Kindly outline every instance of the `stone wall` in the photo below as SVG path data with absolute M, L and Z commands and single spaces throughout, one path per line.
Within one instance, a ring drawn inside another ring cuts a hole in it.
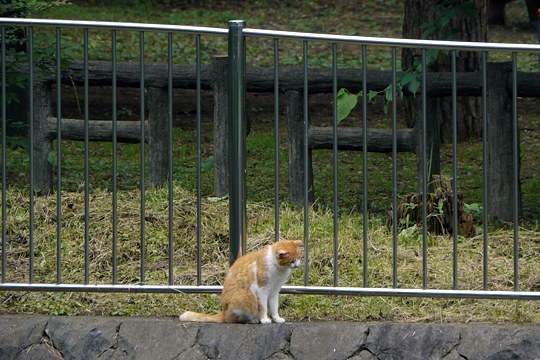
M 2 315 L 0 319 L 0 359 L 180 359 L 324 359 L 540 359 L 540 326 L 526 326 L 474 324 L 406 324 L 339 322 L 309 322 L 263 325 L 217 324 L 182 323 L 172 318 L 94 317 L 51 317 Z

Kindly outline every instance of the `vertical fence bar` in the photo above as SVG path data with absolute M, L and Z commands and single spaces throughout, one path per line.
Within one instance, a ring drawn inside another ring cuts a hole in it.
M 84 195 L 85 199 L 84 204 L 84 216 L 85 220 L 84 239 L 84 283 L 86 286 L 89 282 L 89 201 L 90 203 L 89 194 L 89 76 L 88 71 L 89 63 L 88 45 L 89 47 L 88 38 L 88 30 L 86 27 L 84 30 L 84 155 Z
M 397 193 L 397 88 L 397 75 L 396 52 L 396 48 L 392 46 L 392 123 L 392 211 L 392 249 L 393 269 L 392 274 L 393 284 L 393 288 L 397 288 L 397 246 L 398 248 L 397 239 Z
M 6 135 L 7 125 L 6 127 L 7 119 L 6 108 L 7 104 L 6 97 L 6 53 L 6 35 L 5 26 L 1 26 L 2 41 L 1 46 L 1 71 L 2 75 L 1 90 L 2 96 L 1 100 L 2 110 L 2 135 L 2 201 L 1 205 L 2 219 L 1 231 L 2 251 L 1 249 L 2 257 L 1 270 L 2 272 L 1 279 L 2 283 L 6 283 L 6 226 L 7 228 L 6 219 Z
M 279 135 L 279 124 L 280 126 L 279 117 L 279 39 L 275 37 L 274 42 L 274 217 L 275 215 L 274 223 L 275 229 L 274 231 L 275 241 L 279 241 L 280 237 L 279 210 L 280 205 L 279 200 L 279 146 L 280 142 Z
M 367 83 L 367 46 L 363 44 L 362 49 L 362 128 L 363 134 L 362 155 L 363 159 L 362 166 L 362 172 L 363 176 L 362 185 L 362 195 L 363 233 L 363 287 L 368 287 L 368 224 L 367 215 L 368 211 L 367 196 L 367 152 Z
M 451 54 L 452 90 L 452 147 L 453 169 L 453 179 L 452 188 L 453 196 L 452 195 L 453 222 L 453 289 L 457 291 L 458 285 L 458 262 L 457 247 L 459 227 L 458 216 L 458 194 L 457 190 L 458 172 L 457 143 L 457 90 L 456 67 L 456 50 L 452 50 Z
M 29 199 L 30 201 L 29 208 L 29 283 L 33 283 L 34 273 L 34 203 L 34 146 L 33 142 L 34 138 L 34 71 L 33 63 L 34 65 L 33 52 L 33 28 L 31 25 L 28 29 L 28 54 L 29 76 L 28 87 L 29 117 L 29 171 L 30 175 L 29 182 L 30 180 L 29 189 Z
M 201 172 L 202 152 L 201 145 L 201 66 L 200 43 L 200 35 L 196 35 L 196 118 L 197 126 L 196 124 L 197 140 L 197 235 L 197 286 L 201 285 L 202 278 L 201 265 L 201 214 L 202 210 L 201 203 L 201 183 L 202 179 Z
M 488 117 L 487 102 L 487 52 L 483 50 L 481 59 L 482 61 L 482 104 L 483 120 L 482 131 L 483 143 L 482 147 L 483 155 L 483 207 L 484 205 L 483 214 L 483 290 L 488 290 L 488 254 L 489 250 L 488 243 L 488 207 L 487 203 L 488 195 L 488 165 L 487 158 L 488 148 L 487 144 L 488 124 L 487 115 Z
M 304 146 L 303 150 L 304 154 L 304 180 L 303 188 L 304 196 L 304 275 L 304 286 L 307 286 L 309 282 L 308 264 L 309 258 L 308 254 L 309 248 L 309 162 L 308 154 L 309 155 L 308 133 L 309 127 L 309 109 L 308 102 L 309 98 L 308 83 L 308 70 L 309 66 L 308 61 L 308 42 L 303 40 L 303 111 L 304 133 Z
M 172 68 L 173 64 L 172 57 L 172 44 L 173 38 L 172 33 L 168 32 L 168 72 L 167 76 L 168 82 L 168 101 L 167 99 L 168 107 L 168 281 L 169 285 L 173 285 L 173 279 L 174 275 L 173 270 L 173 217 L 174 213 L 173 202 L 173 85 Z
M 112 30 L 111 34 L 112 70 L 112 283 L 117 285 L 117 94 L 116 61 L 117 63 L 116 54 L 116 30 Z
M 421 99 L 422 111 L 421 119 L 422 125 L 422 226 L 422 288 L 427 289 L 427 208 L 427 185 L 428 181 L 427 166 L 427 102 L 426 59 L 426 49 L 422 49 L 422 64 L 421 68 L 422 95 Z
M 61 31 L 60 27 L 56 27 L 56 85 L 57 119 L 57 175 L 57 260 L 57 283 L 61 284 L 61 232 L 61 218 L 62 214 L 61 207 L 62 196 L 61 189 L 61 184 L 62 176 L 61 171 L 62 167 L 61 162 L 62 158 L 61 137 L 61 58 Z
M 145 284 L 145 156 L 145 79 L 145 44 L 144 33 L 142 30 L 139 34 L 140 62 L 140 103 L 139 107 L 140 113 L 140 188 L 140 283 Z
M 514 291 L 518 291 L 519 287 L 519 205 L 520 201 L 519 196 L 519 161 L 520 157 L 519 150 L 519 130 L 517 106 L 517 53 L 512 51 L 512 110 L 513 132 L 513 205 L 514 239 Z
M 336 288 L 338 285 L 338 145 L 337 120 L 338 116 L 337 103 L 337 44 L 332 42 L 332 81 L 333 103 L 333 171 L 333 240 L 334 250 L 333 259 L 334 275 L 333 284 Z
M 230 139 L 230 216 L 230 260 L 231 264 L 240 256 L 244 254 L 246 249 L 247 226 L 246 219 L 246 186 L 245 182 L 246 162 L 246 128 L 245 105 L 245 41 L 243 30 L 247 23 L 243 20 L 233 20 L 228 22 L 229 34 L 228 38 L 229 66 L 229 105 Z

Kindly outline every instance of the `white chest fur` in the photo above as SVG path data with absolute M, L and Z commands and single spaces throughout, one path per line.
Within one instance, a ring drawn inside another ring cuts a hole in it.
M 286 281 L 290 274 L 291 269 L 286 267 L 281 266 L 277 263 L 272 251 L 269 247 L 264 257 L 266 274 L 266 282 L 264 284 L 259 284 L 257 280 L 257 267 L 255 262 L 250 265 L 254 275 L 254 279 L 249 289 L 254 293 L 258 295 L 262 292 L 267 294 L 279 292 L 280 289 Z
M 257 299 L 259 308 L 260 323 L 267 324 L 271 322 L 267 315 L 269 309 L 272 317 L 275 322 L 281 323 L 286 321 L 278 315 L 278 298 L 280 289 L 286 281 L 291 272 L 291 268 L 280 266 L 277 262 L 271 247 L 268 247 L 261 260 L 264 261 L 264 266 L 258 268 L 264 268 L 265 276 L 260 276 L 261 280 L 263 277 L 265 281 L 258 282 L 257 265 L 255 262 L 250 265 L 253 272 L 253 280 L 250 286 L 250 291 L 254 293 Z
M 264 287 L 267 288 L 271 292 L 278 292 L 281 287 L 286 281 L 290 274 L 291 270 L 290 268 L 281 266 L 278 264 L 274 255 L 271 248 L 268 248 L 267 252 L 265 255 L 266 270 L 267 274 L 266 273 L 267 282 Z

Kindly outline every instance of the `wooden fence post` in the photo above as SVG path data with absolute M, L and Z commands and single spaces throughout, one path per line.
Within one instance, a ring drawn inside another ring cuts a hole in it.
M 299 91 L 288 91 L 286 93 L 288 102 L 287 113 L 288 144 L 289 168 L 289 202 L 295 206 L 302 206 L 304 201 L 304 127 L 303 104 L 303 94 Z M 309 148 L 307 161 L 308 165 L 307 173 L 308 179 L 308 202 L 313 202 L 314 198 L 312 158 L 312 150 Z
M 514 191 L 513 176 L 513 144 L 512 137 L 513 131 L 511 90 L 507 86 L 512 72 L 511 63 L 488 63 L 487 74 L 487 136 L 485 140 L 487 145 L 487 154 L 483 155 L 487 157 L 487 193 L 486 206 L 489 217 L 505 221 L 513 221 L 513 206 L 514 200 L 513 195 Z M 521 212 L 521 199 L 519 199 L 519 212 Z M 516 186 L 520 187 L 519 181 Z
M 45 82 L 39 82 L 34 85 L 34 120 L 33 118 L 34 134 L 33 139 L 29 139 L 34 150 L 34 174 L 37 174 L 34 178 L 34 188 L 37 194 L 42 195 L 49 194 L 53 189 L 53 170 L 51 165 L 48 160 L 48 156 L 53 149 L 51 139 L 50 119 L 51 115 L 51 92 L 50 85 Z
M 214 99 L 214 149 L 213 153 L 214 159 L 214 195 L 221 197 L 229 194 L 229 133 L 228 110 L 228 60 L 227 56 L 217 56 L 211 58 L 211 64 L 213 81 Z
M 148 107 L 149 115 L 147 125 L 148 140 L 150 151 L 150 184 L 155 187 L 161 187 L 166 184 L 168 176 L 172 176 L 168 172 L 168 153 L 169 147 L 168 140 L 168 102 L 167 98 L 168 92 L 167 88 L 155 87 L 148 87 Z

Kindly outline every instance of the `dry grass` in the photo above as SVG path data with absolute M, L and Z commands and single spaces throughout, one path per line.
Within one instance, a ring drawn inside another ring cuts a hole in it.
M 283 313 L 290 319 L 336 319 L 414 321 L 476 321 L 540 323 L 540 303 L 532 301 L 469 300 L 332 296 L 283 295 Z M 219 295 L 168 294 L 56 293 L 2 292 L 0 313 L 91 314 L 173 316 L 187 308 L 215 312 L 219 306 Z M 209 285 L 221 284 L 228 263 L 228 202 L 223 200 L 203 198 L 201 224 L 202 283 Z M 168 213 L 167 190 L 149 190 L 146 195 L 145 248 L 145 277 L 148 284 L 168 284 Z M 174 187 L 174 285 L 196 285 L 196 196 L 178 187 Z M 140 194 L 136 191 L 122 191 L 118 195 L 117 267 L 118 283 L 137 284 L 140 279 Z M 84 196 L 82 192 L 65 192 L 62 197 L 61 236 L 62 240 L 61 267 L 62 283 L 84 283 Z M 111 192 L 95 189 L 90 196 L 90 228 L 89 257 L 90 283 L 112 283 L 112 229 Z M 6 278 L 8 282 L 28 282 L 29 230 L 29 202 L 27 194 L 8 189 L 7 201 Z M 36 198 L 34 240 L 34 283 L 56 283 L 56 232 L 57 226 L 56 195 Z M 311 285 L 330 286 L 333 281 L 333 228 L 331 211 L 311 209 L 309 215 L 309 281 Z M 339 216 L 339 286 L 362 286 L 362 217 L 355 213 Z M 370 287 L 392 287 L 392 232 L 376 218 L 369 221 L 368 278 Z M 492 290 L 513 290 L 513 243 L 511 231 L 499 230 L 489 234 L 489 285 Z M 421 233 L 416 227 L 401 231 L 398 240 L 398 285 L 402 288 L 420 288 L 422 284 Z M 428 287 L 435 289 L 450 289 L 452 285 L 452 238 L 447 236 L 429 237 L 428 262 Z M 460 237 L 458 247 L 458 283 L 460 289 L 482 289 L 482 235 L 466 239 Z M 539 291 L 540 232 L 522 229 L 520 233 L 520 291 Z M 274 218 L 272 205 L 251 202 L 248 206 L 249 248 L 257 248 L 273 241 Z M 283 204 L 280 210 L 281 237 L 289 239 L 303 239 L 303 213 Z M 293 274 L 290 284 L 303 285 L 303 269 Z

